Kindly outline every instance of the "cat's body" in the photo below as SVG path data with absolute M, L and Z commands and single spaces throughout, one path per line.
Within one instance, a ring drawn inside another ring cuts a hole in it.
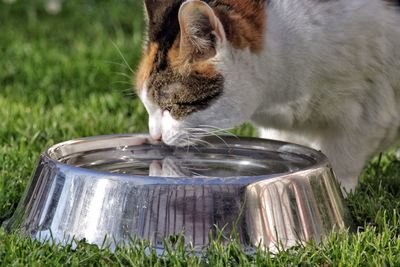
M 255 123 L 264 128 L 261 132 L 263 137 L 301 143 L 321 150 L 329 157 L 343 185 L 350 189 L 356 185 L 358 176 L 366 161 L 373 155 L 386 149 L 400 138 L 400 14 L 383 6 L 381 2 L 367 0 L 327 1 L 316 4 L 316 0 L 308 1 L 276 1 L 277 6 L 271 5 L 267 23 L 267 39 L 263 67 L 266 71 L 259 85 L 261 91 L 266 87 L 270 94 L 264 96 L 264 103 L 251 118 Z
M 391 5 L 395 1 L 369 0 L 273 0 L 268 2 L 253 0 L 216 0 L 207 2 L 170 0 L 164 3 L 171 9 L 162 10 L 155 8 L 155 0 L 146 0 L 149 13 L 149 43 L 138 75 L 137 84 L 140 96 L 150 114 L 150 131 L 155 138 L 162 138 L 168 144 L 180 143 L 194 132 L 193 128 L 208 125 L 224 128 L 230 128 L 250 120 L 259 126 L 262 137 L 304 144 L 322 150 L 329 158 L 343 186 L 348 190 L 355 189 L 357 178 L 363 166 L 370 157 L 400 140 L 400 13 Z M 160 25 L 168 25 L 169 38 L 162 38 Z

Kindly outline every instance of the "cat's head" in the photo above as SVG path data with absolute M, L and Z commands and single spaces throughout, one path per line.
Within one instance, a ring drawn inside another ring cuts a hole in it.
M 149 114 L 149 130 L 153 138 L 162 139 L 165 143 L 173 145 L 183 144 L 202 133 L 192 128 L 231 128 L 248 120 L 254 112 L 257 107 L 259 100 L 257 93 L 252 91 L 252 80 L 247 74 L 254 71 L 246 66 L 250 57 L 261 50 L 263 45 L 264 17 L 263 1 L 249 0 L 225 0 L 209 1 L 187 0 L 145 0 L 148 25 L 147 39 L 142 60 L 137 73 L 136 82 L 137 93 L 144 104 Z

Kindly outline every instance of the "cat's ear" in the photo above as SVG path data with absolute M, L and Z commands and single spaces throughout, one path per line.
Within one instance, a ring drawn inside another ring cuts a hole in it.
M 144 0 L 144 4 L 147 17 L 148 21 L 152 21 L 154 17 L 154 11 L 157 10 L 158 5 L 160 5 L 160 1 L 156 0 Z
M 221 22 L 210 6 L 203 2 L 198 0 L 188 0 L 181 5 L 179 12 L 179 21 L 181 33 L 180 40 L 180 56 L 186 58 L 190 58 L 195 61 L 206 60 L 215 56 L 219 47 L 226 39 L 224 30 Z

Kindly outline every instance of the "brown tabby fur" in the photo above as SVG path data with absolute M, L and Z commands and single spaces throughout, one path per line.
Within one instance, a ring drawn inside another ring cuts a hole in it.
M 178 17 L 178 11 L 184 0 L 146 0 L 145 3 L 148 16 L 148 41 L 144 51 L 142 61 L 137 72 L 136 87 L 139 94 L 146 80 L 150 99 L 160 106 L 162 110 L 169 110 L 174 118 L 181 119 L 195 111 L 206 108 L 210 103 L 223 93 L 224 80 L 211 63 L 205 60 L 190 59 L 190 52 L 182 55 L 180 46 L 181 32 Z M 248 49 L 253 53 L 257 53 L 262 50 L 265 28 L 265 1 L 249 0 L 212 0 L 207 2 L 223 25 L 227 39 L 235 49 Z M 204 31 L 209 31 L 210 42 L 215 45 L 215 40 L 210 27 L 205 27 Z

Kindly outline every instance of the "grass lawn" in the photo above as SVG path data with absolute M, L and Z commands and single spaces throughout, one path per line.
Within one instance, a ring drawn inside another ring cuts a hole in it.
M 134 70 L 139 58 L 144 25 L 140 0 L 127 0 L 113 1 L 99 0 L 75 1 L 65 1 L 62 13 L 56 17 L 45 13 L 39 1 L 19 1 L 13 5 L 0 4 L 0 223 L 11 216 L 29 180 L 40 153 L 47 147 L 58 142 L 79 137 L 105 134 L 147 132 L 147 116 L 143 107 L 133 93 L 131 82 L 132 73 L 122 56 Z M 254 256 L 245 256 L 234 243 L 223 249 L 217 241 L 201 258 L 181 250 L 159 257 L 154 254 L 146 255 L 144 245 L 129 249 L 120 249 L 114 253 L 81 242 L 76 249 L 39 243 L 7 233 L 0 227 L 0 265 L 9 266 L 36 265 L 40 266 L 75 265 L 177 265 L 181 266 L 206 265 L 270 265 L 379 266 L 400 266 L 400 162 L 396 160 L 393 154 L 389 153 L 375 159 L 365 170 L 360 187 L 347 199 L 358 230 L 352 233 L 345 232 L 333 234 L 322 244 L 297 247 L 274 256 L 260 251 Z M 255 135 L 251 127 L 247 126 L 237 130 L 238 134 Z

